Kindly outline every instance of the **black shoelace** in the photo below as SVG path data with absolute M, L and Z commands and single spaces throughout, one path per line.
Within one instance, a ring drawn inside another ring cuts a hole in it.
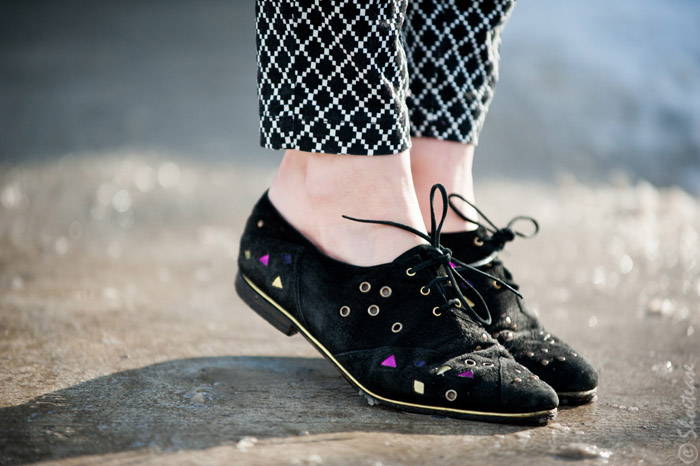
M 523 238 L 531 238 L 537 234 L 539 230 L 539 224 L 533 217 L 519 215 L 512 218 L 505 227 L 499 228 L 478 208 L 472 203 L 459 194 L 453 193 L 448 196 L 450 208 L 461 218 L 486 230 L 491 235 L 486 239 L 493 248 L 494 252 L 487 260 L 476 263 L 469 264 L 459 261 L 454 261 L 459 264 L 458 270 L 463 270 L 466 268 L 473 270 L 475 266 L 490 262 L 494 265 L 502 265 L 501 261 L 496 259 L 499 252 L 505 247 L 506 243 L 514 240 L 516 236 Z M 488 226 L 476 220 L 468 218 L 465 214 L 456 207 L 452 199 L 459 199 L 473 208 L 488 224 Z M 516 230 L 512 227 L 519 221 L 528 221 L 532 223 L 534 227 L 534 232 L 527 234 Z M 503 270 L 506 278 L 505 282 L 510 285 L 513 289 L 518 289 L 518 285 L 512 280 L 512 275 L 504 266 Z M 518 297 L 523 297 L 519 293 Z
M 522 296 L 507 283 L 470 265 L 453 260 L 451 250 L 440 245 L 440 235 L 449 207 L 449 198 L 445 189 L 441 184 L 436 184 L 431 189 L 430 195 L 431 215 L 431 235 L 426 234 L 407 225 L 389 221 L 362 219 L 355 218 L 344 215 L 342 217 L 353 221 L 391 226 L 410 232 L 426 240 L 430 245 L 426 250 L 428 257 L 407 271 L 411 275 L 429 267 L 442 268 L 444 274 L 437 273 L 434 278 L 424 285 L 425 289 L 430 290 L 438 284 L 449 283 L 457 294 L 457 298 L 449 299 L 445 294 L 442 286 L 436 286 L 446 301 L 443 305 L 439 306 L 440 313 L 455 308 L 467 311 L 473 319 L 484 325 L 490 325 L 492 321 L 491 315 L 485 301 L 481 295 L 470 282 L 462 277 L 457 269 L 452 266 L 451 262 L 455 261 L 462 267 L 494 280 L 519 296 Z M 463 284 L 472 290 L 477 297 L 484 311 L 484 316 L 480 315 L 469 303 L 461 290 L 460 284 Z M 435 208 L 434 204 L 436 191 L 440 192 L 442 199 L 442 212 L 439 224 L 436 220 Z

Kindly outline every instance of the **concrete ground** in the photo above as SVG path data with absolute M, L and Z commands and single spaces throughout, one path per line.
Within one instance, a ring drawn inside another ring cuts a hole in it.
M 693 453 L 700 443 L 679 436 L 680 423 L 696 423 L 684 406 L 683 392 L 697 390 L 700 347 L 700 201 L 681 190 L 625 182 L 594 188 L 569 180 L 553 187 L 491 180 L 478 186 L 484 209 L 504 224 L 511 214 L 528 213 L 541 220 L 541 235 L 514 243 L 505 258 L 549 329 L 588 356 L 601 373 L 598 401 L 578 408 L 562 408 L 556 420 L 543 427 L 520 427 L 444 419 L 371 407 L 301 337 L 285 338 L 246 307 L 232 291 L 238 236 L 249 208 L 273 173 L 132 154 L 116 154 L 15 168 L 0 176 L 2 206 L 0 210 L 0 463 L 123 464 L 146 462 L 157 464 L 419 464 L 514 463 L 556 464 L 573 457 L 614 464 L 680 464 L 679 451 Z
M 0 464 L 326 464 L 330 465 L 515 464 L 698 464 L 700 361 L 700 62 L 699 3 L 682 0 L 607 0 L 519 2 L 504 35 L 500 84 L 477 153 L 477 194 L 480 207 L 501 226 L 518 213 L 535 216 L 542 225 L 540 236 L 511 244 L 503 257 L 547 327 L 590 358 L 602 377 L 597 401 L 585 406 L 561 409 L 557 419 L 542 427 L 518 427 L 423 416 L 370 406 L 300 337 L 285 338 L 247 308 L 232 291 L 239 234 L 251 206 L 270 181 L 279 156 L 257 148 L 253 2 L 222 0 L 5 1 L 0 19 Z

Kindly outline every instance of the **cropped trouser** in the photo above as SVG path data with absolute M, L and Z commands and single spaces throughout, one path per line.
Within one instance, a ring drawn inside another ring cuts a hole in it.
M 498 76 L 500 34 L 516 0 L 256 0 L 257 68 L 261 146 L 273 149 L 295 149 L 312 152 L 361 155 L 395 154 L 410 149 L 410 137 L 427 137 L 476 144 L 490 103 Z

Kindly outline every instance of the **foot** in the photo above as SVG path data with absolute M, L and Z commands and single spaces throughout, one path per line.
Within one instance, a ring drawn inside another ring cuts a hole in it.
M 483 225 L 473 231 L 441 235 L 441 244 L 452 250 L 453 257 L 464 263 L 476 265 L 479 270 L 497 278 L 502 282 L 483 276 L 468 268 L 456 267 L 460 274 L 469 281 L 483 298 L 490 312 L 492 322 L 484 327 L 489 334 L 500 342 L 518 362 L 536 374 L 556 391 L 562 404 L 578 404 L 588 402 L 594 398 L 598 381 L 597 372 L 586 359 L 560 339 L 546 331 L 535 316 L 529 312 L 521 296 L 507 288 L 518 289 L 513 277 L 498 258 L 498 252 L 503 249 L 505 243 L 514 239 L 516 235 L 510 227 L 498 229 L 485 217 L 490 226 Z M 458 212 L 461 217 L 468 218 L 454 204 L 459 198 L 451 195 L 452 212 Z M 534 222 L 536 234 L 538 223 Z M 471 289 L 465 291 L 469 297 Z
M 242 234 L 236 288 L 239 295 L 251 308 L 286 335 L 301 333 L 351 384 L 371 401 L 408 411 L 490 421 L 518 423 L 546 421 L 554 415 L 558 401 L 554 391 L 526 368 L 516 362 L 473 318 L 448 266 L 449 258 L 437 245 L 437 235 L 430 237 L 406 225 L 382 226 L 388 229 L 402 229 L 421 238 L 421 243 L 411 247 L 388 263 L 362 267 L 337 260 L 325 254 L 285 219 L 265 194 L 255 207 Z M 443 204 L 448 200 L 443 190 Z
M 373 219 L 386 219 L 401 223 L 425 232 L 421 215 L 413 185 L 408 152 L 394 155 L 372 156 L 355 156 L 320 154 L 287 150 L 277 175 L 269 191 L 269 199 L 278 212 L 323 253 L 348 264 L 368 266 L 389 262 L 411 247 L 424 243 L 420 237 L 398 229 L 375 224 L 368 224 L 348 221 L 343 215 Z

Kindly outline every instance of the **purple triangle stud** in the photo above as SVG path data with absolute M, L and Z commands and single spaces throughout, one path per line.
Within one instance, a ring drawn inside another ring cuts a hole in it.
M 462 377 L 473 378 L 473 374 L 472 371 L 468 370 L 464 372 L 458 374 L 458 377 Z
M 268 266 L 269 260 L 269 254 L 267 254 L 259 258 L 259 261 L 263 263 L 266 266 Z
M 381 363 L 382 366 L 391 367 L 397 368 L 396 363 L 395 356 L 392 354 Z

